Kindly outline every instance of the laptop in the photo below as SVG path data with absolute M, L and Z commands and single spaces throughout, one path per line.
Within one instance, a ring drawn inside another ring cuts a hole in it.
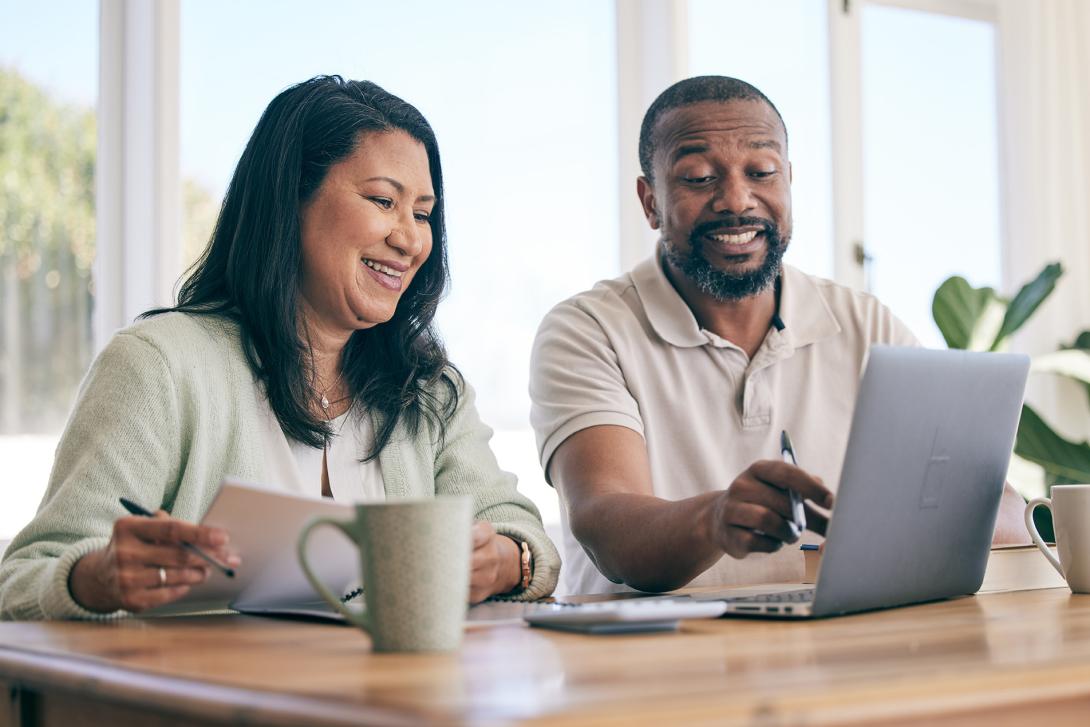
M 877 346 L 871 348 L 857 399 L 834 510 L 815 587 L 783 590 L 782 584 L 768 593 L 724 598 L 723 594 L 693 594 L 698 600 L 726 600 L 726 614 L 786 618 L 823 617 L 931 601 L 975 593 L 982 583 L 1022 404 L 1030 358 L 1023 355 Z

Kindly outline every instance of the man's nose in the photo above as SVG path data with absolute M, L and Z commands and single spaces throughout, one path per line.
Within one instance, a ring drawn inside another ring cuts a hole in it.
M 714 211 L 719 214 L 731 214 L 741 216 L 755 209 L 755 202 L 748 178 L 744 174 L 736 173 L 734 174 L 724 175 L 717 185 L 716 192 L 713 202 Z

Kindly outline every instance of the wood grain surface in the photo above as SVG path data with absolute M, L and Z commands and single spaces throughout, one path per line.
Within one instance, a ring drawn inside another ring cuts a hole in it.
M 1090 724 L 1090 596 L 1073 596 L 1065 588 L 995 594 L 812 622 L 726 620 L 684 621 L 679 633 L 591 637 L 509 625 L 468 630 L 461 650 L 451 654 L 413 655 L 372 654 L 367 635 L 353 628 L 238 616 L 122 621 L 114 623 L 0 623 L 0 682 L 10 687 L 13 703 L 0 724 L 55 723 L 101 708 L 104 720 L 123 724 L 125 714 L 145 716 L 147 724 L 489 724 L 519 722 L 562 724 L 704 723 L 762 725 L 887 724 Z

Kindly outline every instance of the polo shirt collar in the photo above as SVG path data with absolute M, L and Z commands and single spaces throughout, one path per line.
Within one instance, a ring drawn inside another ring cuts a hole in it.
M 793 349 L 808 345 L 840 332 L 841 328 L 822 289 L 812 277 L 789 265 L 783 265 L 781 285 L 779 315 L 785 327 L 784 332 L 789 336 Z
M 663 269 L 660 255 L 656 252 L 652 257 L 641 262 L 632 270 L 631 277 L 651 326 L 661 338 L 672 345 L 685 348 L 701 346 L 709 342 L 707 335 L 702 331 L 691 310 L 667 278 Z
M 688 348 L 709 344 L 709 334 L 701 329 L 689 307 L 667 278 L 660 257 L 657 253 L 636 266 L 631 273 L 631 278 L 651 326 L 662 339 L 674 346 Z M 779 315 L 785 326 L 784 334 L 789 338 L 792 348 L 798 348 L 836 334 L 841 330 L 820 287 L 809 276 L 790 266 L 784 264 L 781 285 Z

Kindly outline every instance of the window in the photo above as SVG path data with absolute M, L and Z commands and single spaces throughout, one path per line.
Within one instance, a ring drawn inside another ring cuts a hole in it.
M 78 386 L 92 355 L 91 316 L 93 301 L 91 267 L 95 252 L 94 178 L 96 143 L 95 107 L 98 62 L 97 3 L 80 0 L 46 0 L 34 3 L 6 3 L 0 6 L 0 458 L 5 470 L 4 508 L 0 508 L 0 540 L 9 539 L 32 517 L 46 486 L 56 444 Z
M 784 119 L 789 135 L 789 154 L 793 170 L 792 190 L 794 233 L 785 261 L 811 274 L 831 278 L 833 274 L 829 75 L 826 5 L 825 0 L 767 0 L 758 4 L 742 0 L 689 0 L 689 75 L 724 75 L 738 78 L 756 86 L 775 104 Z
M 553 304 L 617 272 L 616 74 L 613 5 L 572 0 L 541 5 L 494 2 L 400 4 L 330 0 L 301 7 L 285 3 L 184 0 L 181 21 L 181 168 L 186 179 L 185 233 L 190 261 L 205 244 L 218 203 L 247 139 L 266 104 L 284 87 L 318 74 L 336 73 L 349 78 L 373 80 L 419 107 L 436 131 L 444 161 L 452 292 L 439 309 L 439 324 L 452 358 L 477 390 L 481 416 L 496 432 L 492 445 L 503 467 L 518 474 L 521 490 L 536 500 L 547 522 L 558 522 L 556 495 L 543 481 L 528 420 L 529 351 L 537 325 Z
M 990 22 L 876 5 L 863 5 L 861 21 L 865 241 L 869 257 L 867 273 L 869 288 L 929 346 L 945 345 L 931 318 L 931 296 L 945 278 L 959 273 L 976 286 L 1001 286 L 995 28 Z

